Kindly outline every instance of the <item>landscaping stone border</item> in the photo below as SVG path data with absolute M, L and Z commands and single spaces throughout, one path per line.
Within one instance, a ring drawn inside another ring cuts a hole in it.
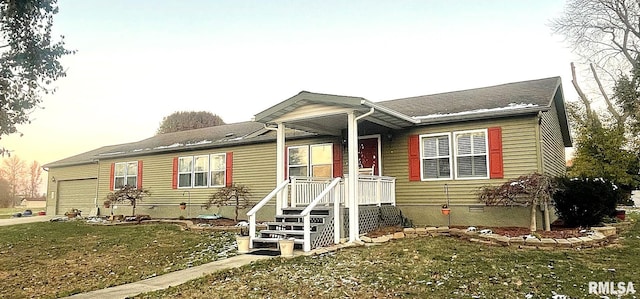
M 449 236 L 467 240 L 471 242 L 485 244 L 491 246 L 513 247 L 521 249 L 556 250 L 557 249 L 573 249 L 577 250 L 581 249 L 602 247 L 618 242 L 618 235 L 621 229 L 628 229 L 633 223 L 627 222 L 625 223 L 617 223 L 616 226 L 595 227 L 583 236 L 575 238 L 539 238 L 530 236 L 528 237 L 509 237 L 497 234 L 489 233 L 483 233 L 456 228 L 442 227 L 430 227 L 404 228 L 403 232 L 398 232 L 373 238 L 364 235 L 360 238 L 363 243 L 383 243 L 395 239 L 433 236 Z

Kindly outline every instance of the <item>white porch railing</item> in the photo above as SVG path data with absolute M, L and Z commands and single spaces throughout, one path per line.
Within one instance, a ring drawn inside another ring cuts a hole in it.
M 291 191 L 290 198 L 291 200 L 290 207 L 305 206 L 311 203 L 316 198 L 332 183 L 332 179 L 309 177 L 291 177 Z M 332 193 L 327 196 L 322 198 L 318 204 L 328 204 L 334 202 L 334 194 Z
M 367 175 L 359 175 L 358 178 L 358 201 L 359 205 L 377 205 L 388 204 L 395 205 L 395 177 Z M 322 192 L 332 181 L 326 178 L 300 177 L 291 177 L 291 207 L 302 206 L 306 206 Z M 344 200 L 348 191 L 348 186 L 342 181 L 342 193 L 340 197 L 347 208 L 348 206 L 348 201 Z M 330 193 L 329 196 L 324 197 L 319 204 L 328 204 L 334 202 L 334 196 Z
M 379 206 L 383 204 L 390 204 L 395 206 L 396 202 L 395 193 L 395 177 L 367 175 L 358 175 L 358 205 L 375 205 Z M 345 183 L 344 194 L 348 194 L 348 187 Z M 345 201 L 345 206 L 348 207 L 348 201 Z

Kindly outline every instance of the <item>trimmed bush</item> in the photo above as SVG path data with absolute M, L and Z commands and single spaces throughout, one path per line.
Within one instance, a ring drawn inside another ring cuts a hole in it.
M 564 222 L 566 226 L 573 227 L 587 227 L 599 224 L 605 217 L 609 217 L 615 214 L 616 203 L 620 196 L 619 188 L 610 182 L 601 178 L 568 178 L 564 177 L 557 180 L 558 191 L 553 195 L 553 200 L 557 214 Z

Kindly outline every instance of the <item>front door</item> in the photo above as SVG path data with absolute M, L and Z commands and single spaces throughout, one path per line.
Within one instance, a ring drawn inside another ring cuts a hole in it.
M 373 175 L 380 175 L 379 158 L 379 137 L 366 137 L 359 139 L 358 147 L 359 151 L 358 155 L 359 159 L 359 169 L 373 169 Z

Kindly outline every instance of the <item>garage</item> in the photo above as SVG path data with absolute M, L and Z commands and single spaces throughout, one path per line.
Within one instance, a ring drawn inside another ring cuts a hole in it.
M 77 209 L 81 211 L 83 216 L 87 216 L 92 208 L 96 207 L 95 202 L 97 179 L 91 178 L 93 179 L 85 179 L 61 181 L 58 182 L 58 197 L 56 211 L 56 215 L 61 215 L 72 209 Z

